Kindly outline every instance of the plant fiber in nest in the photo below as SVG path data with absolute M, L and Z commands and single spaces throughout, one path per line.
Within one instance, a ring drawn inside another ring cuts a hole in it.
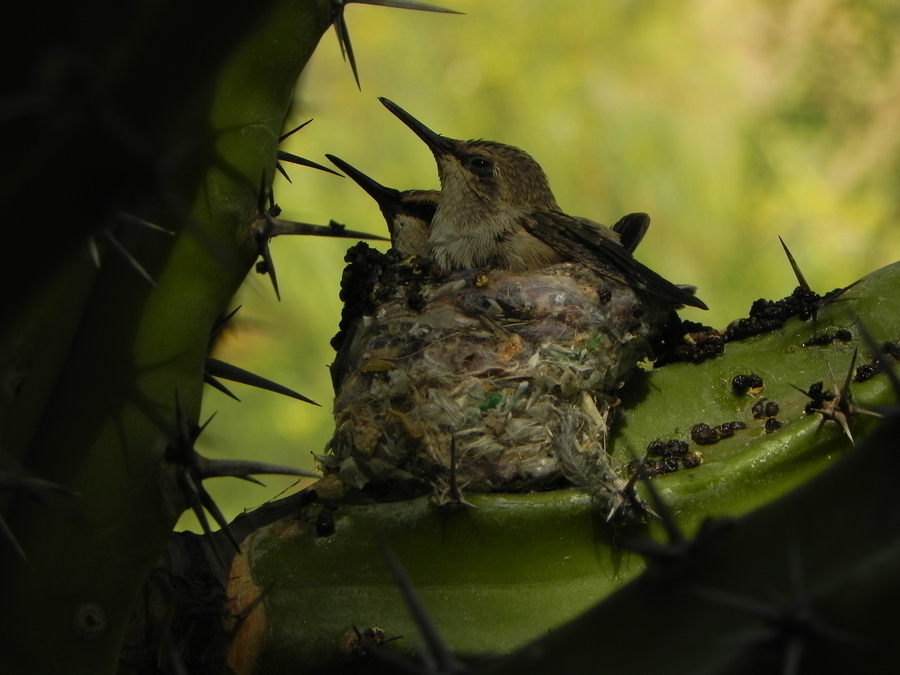
M 577 264 L 568 263 L 529 273 L 464 271 L 433 279 L 420 271 L 392 277 L 390 264 L 378 270 L 367 297 L 380 297 L 350 322 L 345 311 L 334 410 L 336 432 L 320 462 L 346 484 L 358 488 L 379 486 L 409 496 L 433 490 L 439 501 L 450 493 L 451 465 L 455 464 L 457 485 L 466 491 L 527 491 L 567 481 L 605 491 L 621 486 L 606 452 L 607 421 L 625 377 L 649 352 L 649 346 L 671 309 L 651 302 L 624 283 Z

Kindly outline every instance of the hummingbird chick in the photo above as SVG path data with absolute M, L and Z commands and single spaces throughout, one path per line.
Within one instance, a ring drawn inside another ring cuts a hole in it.
M 412 190 L 400 191 L 384 186 L 335 155 L 326 154 L 327 158 L 350 177 L 377 202 L 387 223 L 393 248 L 404 256 L 429 257 L 428 243 L 432 219 L 439 203 L 441 192 L 433 190 Z M 645 214 L 637 213 L 624 216 L 612 228 L 612 233 L 629 252 L 633 252 L 643 238 L 649 226 L 650 218 Z M 606 227 L 587 219 L 579 219 L 592 226 L 600 228 Z
M 539 269 L 563 262 L 579 262 L 674 305 L 682 304 L 707 309 L 705 304 L 688 291 L 668 281 L 636 260 L 631 254 L 650 222 L 647 214 L 631 214 L 617 232 L 586 219 L 570 216 L 562 212 L 550 188 L 548 180 L 541 167 L 530 155 L 516 147 L 485 140 L 456 140 L 438 135 L 388 99 L 379 98 L 383 104 L 426 143 L 436 159 L 442 188 L 440 200 L 432 220 L 430 238 L 431 256 L 444 271 L 485 267 L 522 271 Z M 619 242 L 620 233 L 627 234 L 628 248 Z
M 415 190 L 399 191 L 382 185 L 336 156 L 326 154 L 327 158 L 345 173 L 369 194 L 377 203 L 385 219 L 389 230 L 392 246 L 402 256 L 414 256 L 429 257 L 429 239 L 431 222 L 439 202 L 440 192 L 431 190 Z

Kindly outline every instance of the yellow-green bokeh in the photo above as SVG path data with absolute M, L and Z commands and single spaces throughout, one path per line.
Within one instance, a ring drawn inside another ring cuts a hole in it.
M 375 100 L 388 96 L 438 132 L 457 138 L 488 138 L 523 147 L 543 165 L 563 210 L 610 224 L 630 211 L 648 211 L 654 222 L 636 257 L 676 283 L 693 283 L 712 310 L 684 312 L 685 317 L 719 326 L 744 313 L 755 298 L 787 296 L 796 284 L 776 237 L 785 238 L 813 288 L 823 293 L 900 258 L 900 54 L 900 10 L 893 1 L 645 0 L 444 0 L 463 17 L 349 4 L 345 13 L 359 64 L 362 92 L 358 91 L 331 30 L 326 34 L 298 86 L 288 129 L 313 116 L 315 121 L 284 144 L 283 149 L 326 164 L 324 152 L 338 155 L 385 184 L 398 189 L 439 187 L 433 161 L 425 146 Z M 347 240 L 284 238 L 272 242 L 283 300 L 277 304 L 267 278 L 252 274 L 235 302 L 243 304 L 234 328 L 219 344 L 216 356 L 281 382 L 322 403 L 322 409 L 234 384 L 240 405 L 209 389 L 204 402 L 206 413 L 220 412 L 203 436 L 202 451 L 211 456 L 243 456 L 313 468 L 310 452 L 320 453 L 331 432 L 330 337 L 336 332 L 341 305 L 337 297 Z M 323 224 L 332 218 L 354 229 L 387 234 L 376 204 L 352 182 L 300 167 L 287 167 L 294 182 L 276 181 L 275 194 L 286 218 Z M 229 517 L 269 499 L 294 481 L 271 478 L 267 490 L 235 481 L 214 482 L 209 487 Z

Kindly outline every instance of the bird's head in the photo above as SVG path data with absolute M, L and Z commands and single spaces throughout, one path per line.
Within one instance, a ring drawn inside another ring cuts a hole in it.
M 431 221 L 437 208 L 440 193 L 436 191 L 419 190 L 401 191 L 384 186 L 338 157 L 326 153 L 326 157 L 368 193 L 378 204 L 388 226 L 393 247 L 403 255 L 427 256 L 428 250 L 428 243 Z
M 529 155 L 519 148 L 491 141 L 477 140 L 465 141 L 448 138 L 434 132 L 397 105 L 382 97 L 381 102 L 423 140 L 432 152 L 437 162 L 443 194 L 481 202 L 494 208 L 517 207 L 557 208 L 548 180 L 538 163 Z

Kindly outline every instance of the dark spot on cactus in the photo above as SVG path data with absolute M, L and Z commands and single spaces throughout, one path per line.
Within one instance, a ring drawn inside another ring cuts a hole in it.
M 399 639 L 403 636 L 397 636 L 387 639 L 384 632 L 381 628 L 375 627 L 366 629 L 361 632 L 354 625 L 353 632 L 345 634 L 339 641 L 338 645 L 338 649 L 342 652 L 358 657 L 362 657 L 366 656 L 371 648 L 395 640 Z
M 798 285 L 791 295 L 777 301 L 759 299 L 752 304 L 748 317 L 733 321 L 726 330 L 725 338 L 728 342 L 740 340 L 763 333 L 779 330 L 790 317 L 797 316 L 805 322 L 815 314 L 819 307 L 833 300 L 844 292 L 846 288 L 836 289 L 822 297 L 807 288 Z
M 900 359 L 900 341 L 893 341 L 885 342 L 882 347 L 882 351 L 886 354 L 891 356 L 897 359 Z
M 807 414 L 818 413 L 821 417 L 821 425 L 828 421 L 835 422 L 843 431 L 850 441 L 854 442 L 849 423 L 852 418 L 859 415 L 863 415 L 875 417 L 884 417 L 881 413 L 864 409 L 854 404 L 850 385 L 854 371 L 858 350 L 854 350 L 849 367 L 843 380 L 843 384 L 839 385 L 829 363 L 827 364 L 831 377 L 832 391 L 824 391 L 821 381 L 813 384 L 808 391 L 804 391 L 795 385 L 791 385 L 811 399 L 805 409 Z M 895 376 L 891 381 L 896 383 Z M 889 374 L 893 376 L 893 372 L 889 370 Z
M 675 439 L 667 442 L 666 445 L 666 449 L 664 454 L 672 456 L 682 456 L 689 452 L 689 446 L 687 442 L 682 440 Z
M 646 451 L 647 456 L 660 456 L 664 454 L 666 443 L 659 439 L 657 439 L 648 444 Z
M 688 452 L 689 448 L 688 443 L 682 440 L 676 439 L 665 441 L 658 439 L 647 445 L 646 452 L 647 457 L 657 456 L 668 457 L 678 457 L 682 456 Z
M 761 399 L 752 406 L 751 411 L 755 419 L 761 419 L 765 417 L 765 399 Z
M 863 382 L 869 380 L 881 371 L 881 366 L 880 361 L 876 360 L 869 364 L 863 364 L 857 367 L 853 382 Z
M 877 355 L 870 363 L 861 365 L 857 367 L 853 379 L 854 382 L 862 382 L 866 381 L 882 371 L 882 359 Z M 900 358 L 900 342 L 895 341 L 885 342 L 880 348 L 881 355 L 889 355 L 895 358 Z
M 853 336 L 849 330 L 842 329 L 830 334 L 824 334 L 820 336 L 812 338 L 801 345 L 802 347 L 815 346 L 822 346 L 830 344 L 835 340 L 846 342 L 851 341 Z
M 812 338 L 800 345 L 804 347 L 815 346 L 821 346 L 828 345 L 832 343 L 834 339 L 834 334 L 825 334 L 820 336 Z
M 677 439 L 666 441 L 657 439 L 647 444 L 647 457 L 661 457 L 657 460 L 649 459 L 644 461 L 643 471 L 648 477 L 661 476 L 678 470 L 678 461 L 691 454 L 688 450 L 688 444 L 684 441 Z M 628 470 L 632 475 L 639 469 L 641 464 L 640 460 L 634 460 L 628 466 Z M 687 468 L 697 466 L 692 458 L 688 458 L 685 464 Z
M 835 393 L 824 389 L 823 381 L 819 381 L 814 383 L 804 392 L 810 400 L 805 407 L 805 413 L 808 415 L 816 413 L 820 409 L 822 409 L 826 402 L 835 399 Z
M 670 363 L 685 361 L 685 362 L 700 363 L 708 359 L 721 355 L 724 351 L 725 341 L 721 333 L 717 329 L 694 322 L 680 320 L 674 312 L 673 316 L 660 333 L 660 337 L 655 349 L 657 357 L 653 367 L 660 367 Z
M 743 394 L 752 389 L 760 389 L 764 386 L 763 379 L 758 375 L 751 373 L 745 375 L 743 374 L 735 375 L 731 382 L 732 386 L 736 393 Z
M 684 454 L 681 459 L 684 468 L 689 469 L 695 468 L 699 466 L 703 463 L 703 455 L 697 451 L 692 451 Z
M 78 633 L 84 638 L 88 640 L 93 640 L 99 638 L 105 633 L 107 625 L 107 621 L 105 613 L 101 606 L 95 603 L 84 603 L 77 608 L 75 614 L 75 626 Z
M 691 430 L 691 439 L 698 445 L 709 445 L 718 442 L 719 437 L 716 431 L 707 424 L 703 423 L 700 423 L 693 426 Z
M 691 430 L 691 439 L 698 445 L 711 445 L 734 435 L 735 431 L 745 429 L 747 424 L 739 421 L 728 422 L 712 427 L 704 423 L 700 423 L 693 426 Z
M 315 522 L 315 527 L 317 535 L 321 537 L 327 537 L 335 533 L 335 525 L 332 513 L 330 509 L 325 508 L 317 515 Z
M 851 287 L 835 289 L 822 297 L 803 284 L 795 289 L 792 294 L 778 301 L 759 299 L 752 304 L 748 317 L 735 320 L 727 328 L 724 334 L 710 327 L 687 321 L 681 321 L 675 312 L 661 333 L 658 343 L 655 347 L 658 355 L 653 367 L 660 367 L 673 362 L 684 361 L 698 363 L 723 353 L 726 343 L 781 329 L 789 318 L 797 316 L 805 322 L 813 317 L 820 307 L 833 301 Z M 835 339 L 847 341 L 853 338 L 849 330 L 839 330 L 833 334 L 810 340 L 807 345 L 828 344 Z M 900 342 L 896 349 L 900 355 Z
M 779 405 L 773 401 L 768 401 L 765 399 L 761 399 L 750 409 L 755 419 L 760 419 L 776 417 L 779 411 Z
M 782 427 L 783 423 L 773 417 L 769 417 L 771 418 L 766 419 L 765 426 L 765 433 L 770 434 Z
M 677 458 L 665 457 L 663 459 L 657 460 L 645 460 L 643 463 L 643 474 L 647 477 L 651 478 L 663 475 L 677 471 L 679 467 Z M 629 466 L 630 471 L 634 474 L 640 464 L 640 460 L 634 460 Z
M 316 490 L 308 488 L 300 493 L 300 506 L 297 519 L 307 523 L 312 523 L 318 536 L 327 537 L 334 533 L 335 527 L 333 512 L 337 507 L 319 502 L 319 496 Z
M 734 422 L 729 422 L 718 425 L 715 429 L 720 439 L 728 438 L 734 435 L 735 431 L 745 429 L 747 424 L 739 421 L 732 421 Z

